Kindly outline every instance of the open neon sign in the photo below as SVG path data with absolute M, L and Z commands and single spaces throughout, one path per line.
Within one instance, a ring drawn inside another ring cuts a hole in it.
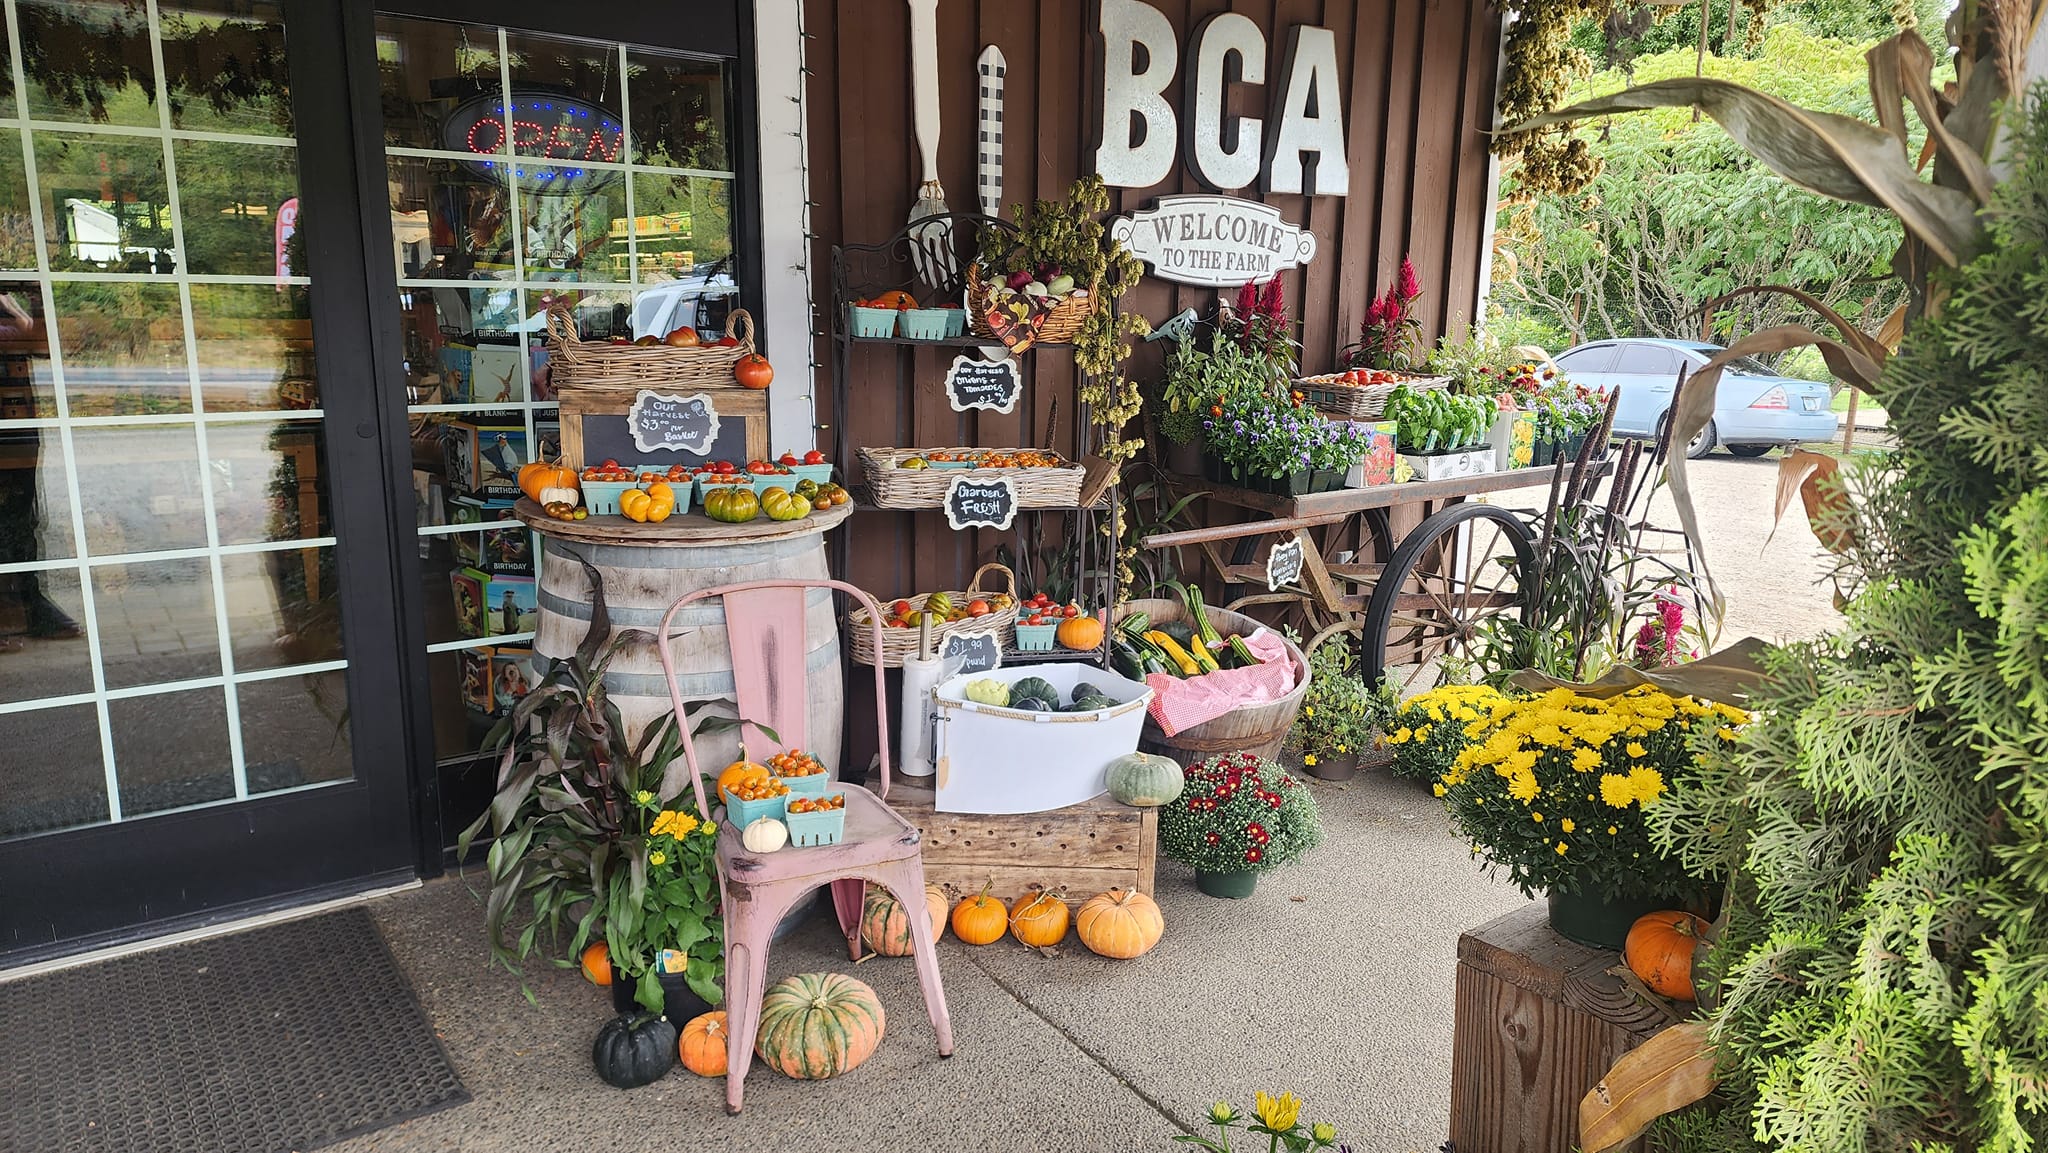
M 575 167 L 577 163 L 621 164 L 626 131 L 617 117 L 600 107 L 572 97 L 554 94 L 516 93 L 509 103 L 496 97 L 483 97 L 461 104 L 441 127 L 444 147 L 476 157 L 471 166 L 496 177 L 509 162 L 522 187 L 551 192 L 586 192 L 611 182 L 622 174 L 615 169 Z M 524 165 L 504 159 L 509 131 L 512 156 L 563 163 Z

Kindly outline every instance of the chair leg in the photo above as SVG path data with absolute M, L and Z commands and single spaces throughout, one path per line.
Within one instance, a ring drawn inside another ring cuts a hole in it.
M 742 925 L 727 924 L 726 967 L 725 985 L 728 1035 L 727 1112 L 735 1115 L 741 1111 L 744 1080 L 750 1067 L 761 1017 L 761 1008 L 764 995 L 767 946 L 776 924 L 776 917 L 748 918 Z
M 921 859 L 914 859 L 887 867 L 883 883 L 908 913 L 916 966 L 929 1017 L 935 1032 L 941 1057 L 951 1057 L 954 1046 L 949 1013 L 943 991 L 934 935 L 929 920 L 925 915 L 925 885 Z
M 848 942 L 850 960 L 858 961 L 863 957 L 861 922 L 864 910 L 866 882 L 859 878 L 845 878 L 831 882 L 831 895 L 837 917 Z

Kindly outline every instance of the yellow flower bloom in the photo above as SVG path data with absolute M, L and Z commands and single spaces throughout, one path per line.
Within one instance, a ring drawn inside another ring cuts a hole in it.
M 1308 766 L 1313 766 L 1317 764 L 1318 760 L 1314 754 L 1305 754 L 1303 758 L 1303 763 Z
M 1540 812 L 1532 813 L 1533 822 L 1540 823 L 1544 821 L 1544 815 Z
M 1606 831 L 1610 836 L 1617 834 L 1618 830 L 1617 826 L 1612 825 L 1608 826 Z
M 1639 765 L 1631 769 L 1627 779 L 1630 787 L 1638 801 L 1646 807 L 1657 799 L 1665 791 L 1665 784 L 1662 776 L 1656 769 Z
M 635 799 L 637 803 L 644 806 L 652 803 L 654 799 L 654 795 L 651 791 L 645 790 L 640 790 L 635 795 Z
M 1566 855 L 1568 848 L 1566 842 L 1560 840 L 1555 846 L 1555 852 L 1561 856 Z
M 1632 741 L 1627 744 L 1625 751 L 1629 757 L 1639 759 L 1647 755 L 1647 749 L 1638 742 Z
M 1602 800 L 1610 807 L 1618 809 L 1626 809 L 1636 798 L 1628 776 L 1613 774 L 1603 774 L 1600 781 L 1600 792 Z
M 1433 792 L 1435 796 L 1440 797 L 1444 796 L 1447 790 L 1443 783 L 1437 783 L 1433 785 Z
M 1274 1098 L 1261 1091 L 1256 1094 L 1255 1110 L 1263 1125 L 1271 1130 L 1286 1131 L 1292 1129 L 1299 1117 L 1301 1103 L 1292 1093 L 1286 1093 Z
M 1313 706 L 1306 706 L 1303 710 L 1304 715 L 1308 717 L 1312 717 L 1316 714 Z
M 1533 774 L 1525 771 L 1512 775 L 1509 779 L 1507 791 L 1515 799 L 1525 804 L 1530 803 L 1538 794 L 1540 790 L 1539 782 Z
M 1595 749 L 1588 747 L 1575 749 L 1572 755 L 1572 766 L 1575 771 L 1582 772 L 1590 772 L 1596 770 L 1601 766 L 1602 760 L 1600 755 Z
M 660 866 L 666 863 L 666 855 L 660 851 L 655 851 L 649 854 L 648 862 L 652 866 Z
M 1576 827 L 1574 821 L 1567 817 L 1560 820 L 1560 827 L 1561 831 L 1567 834 L 1573 833 Z

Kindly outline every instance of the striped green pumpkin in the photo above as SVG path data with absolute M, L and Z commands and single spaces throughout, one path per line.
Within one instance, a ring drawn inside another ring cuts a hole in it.
M 858 1066 L 874 1052 L 885 1030 L 886 1016 L 872 989 L 861 981 L 838 973 L 814 973 L 787 977 L 770 988 L 763 999 L 755 1049 L 763 1062 L 795 1079 L 824 1079 L 840 1075 Z

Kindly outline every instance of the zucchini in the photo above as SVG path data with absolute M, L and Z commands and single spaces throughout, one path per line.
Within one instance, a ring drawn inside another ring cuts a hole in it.
M 1130 634 L 1142 636 L 1151 626 L 1148 614 L 1140 611 L 1133 611 L 1119 621 L 1117 626 L 1120 631 Z
M 1146 634 L 1146 639 L 1162 650 L 1175 663 L 1183 677 L 1200 675 L 1204 670 L 1193 657 L 1184 650 L 1168 635 L 1157 630 L 1152 630 Z

